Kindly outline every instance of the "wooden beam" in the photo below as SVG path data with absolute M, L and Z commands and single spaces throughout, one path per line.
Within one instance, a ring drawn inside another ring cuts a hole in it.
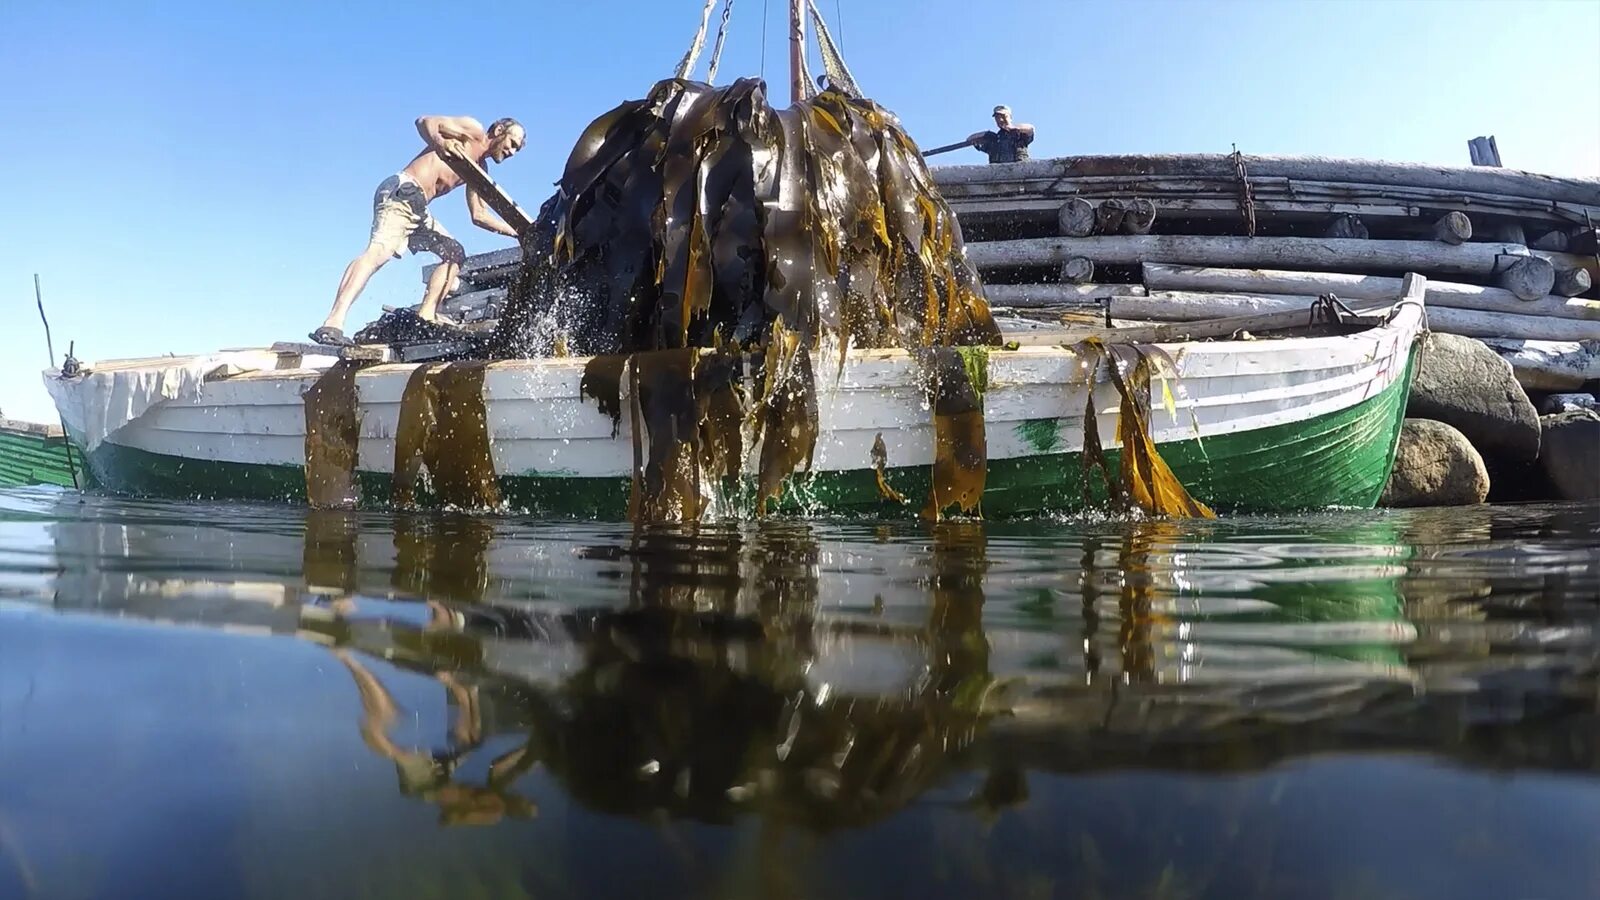
M 1174 321 L 1205 320 L 1215 318 L 1305 311 L 1316 298 L 1307 296 L 1259 296 L 1162 291 L 1153 291 L 1145 298 L 1111 298 L 1111 315 L 1122 318 Z M 1547 340 L 1600 340 L 1600 321 L 1563 319 L 1436 307 L 1429 307 L 1427 313 L 1429 326 L 1432 330 L 1466 336 Z M 1357 311 L 1370 310 L 1373 300 L 1355 305 Z
M 1509 268 L 1516 260 L 1530 255 L 1525 246 L 1473 243 L 1454 246 L 1429 241 L 1339 240 L 1318 238 L 1160 235 L 1130 236 L 1120 235 L 1079 238 L 1035 238 L 967 244 L 968 261 L 980 268 L 1058 265 L 1073 257 L 1085 257 L 1099 264 L 1136 264 L 1148 261 L 1205 265 L 1321 269 L 1369 272 L 1419 272 L 1487 278 Z
M 1555 266 L 1548 260 L 1538 256 L 1526 256 L 1517 259 L 1509 266 L 1497 273 L 1496 280 L 1498 286 L 1510 291 L 1519 298 L 1525 300 L 1534 300 L 1550 294 L 1555 283 L 1556 273 Z
M 985 300 L 993 307 L 1034 308 L 1052 306 L 1073 306 L 1092 307 L 1101 299 L 1118 296 L 1144 296 L 1147 290 L 1141 285 L 1112 284 L 990 284 L 983 287 Z
M 476 193 L 511 227 L 521 236 L 526 234 L 532 227 L 534 221 L 516 203 L 488 174 L 478 163 L 467 158 L 440 152 L 440 157 L 463 181 L 468 189 Z
M 1290 295 L 1314 295 L 1333 294 L 1345 301 L 1380 301 L 1399 295 L 1403 279 L 1383 276 L 1260 269 L 1209 268 L 1147 263 L 1142 266 L 1145 286 L 1153 291 L 1204 291 L 1243 294 Z M 1504 289 L 1432 280 L 1428 280 L 1426 301 L 1430 310 L 1441 307 L 1600 321 L 1600 301 L 1573 300 L 1553 295 L 1527 302 Z

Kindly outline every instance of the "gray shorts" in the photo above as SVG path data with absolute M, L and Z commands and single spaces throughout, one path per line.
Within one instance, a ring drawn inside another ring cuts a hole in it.
M 408 178 L 395 175 L 386 179 L 378 186 L 373 199 L 373 221 L 370 241 L 398 258 L 408 249 L 413 253 L 430 252 L 440 256 L 459 255 L 460 245 L 428 211 L 426 198 L 417 184 Z

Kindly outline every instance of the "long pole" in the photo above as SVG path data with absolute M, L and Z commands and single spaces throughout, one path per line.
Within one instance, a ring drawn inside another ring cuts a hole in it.
M 42 292 L 38 273 L 34 273 L 34 277 L 37 307 L 45 330 L 51 367 L 55 366 L 53 346 L 49 325 L 42 302 Z M 66 433 L 65 424 L 58 411 L 58 420 L 61 424 L 63 431 L 63 440 L 66 457 L 74 488 L 81 491 L 81 484 L 77 474 L 73 454 L 71 439 Z
M 791 103 L 798 103 L 806 97 L 807 89 L 804 74 L 805 30 L 802 6 L 803 0 L 790 0 L 790 59 L 791 81 Z
M 43 305 L 39 274 L 34 273 L 34 277 L 37 307 L 43 323 L 47 341 L 47 348 L 49 353 L 50 365 L 54 368 L 55 362 L 50 328 Z

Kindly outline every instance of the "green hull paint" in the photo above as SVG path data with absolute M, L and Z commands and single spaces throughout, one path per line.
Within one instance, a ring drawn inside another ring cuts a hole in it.
M 0 431 L 0 487 L 12 487 L 38 485 L 74 486 L 72 467 L 69 461 L 69 444 L 60 436 L 4 427 Z
M 1380 394 L 1355 406 L 1313 420 L 1208 438 L 1159 445 L 1163 457 L 1194 496 L 1219 510 L 1243 512 L 1293 511 L 1333 507 L 1371 508 L 1387 482 L 1397 443 L 1414 360 L 1404 376 Z M 97 484 L 113 492 L 164 497 L 305 502 L 304 473 L 300 467 L 226 463 L 184 459 L 127 448 L 106 442 L 88 456 Z M 1082 454 L 1045 452 L 1033 457 L 990 461 L 981 513 L 991 517 L 1080 510 L 1086 507 Z M 815 513 L 915 514 L 931 486 L 927 467 L 889 469 L 888 482 L 914 503 L 906 508 L 881 499 L 872 470 L 822 473 L 813 478 L 793 478 L 779 507 L 788 512 Z M 503 495 L 511 507 L 547 515 L 619 519 L 627 514 L 629 486 L 627 478 L 588 478 L 527 474 L 500 478 Z M 388 474 L 364 472 L 359 476 L 363 496 L 379 505 L 389 497 Z M 1089 504 L 1101 504 L 1106 497 L 1097 477 L 1090 480 Z M 735 508 L 751 509 L 747 490 L 733 501 Z M 1114 472 L 1120 455 L 1113 450 L 1106 453 Z M 1044 433 L 1034 422 L 1022 426 Z

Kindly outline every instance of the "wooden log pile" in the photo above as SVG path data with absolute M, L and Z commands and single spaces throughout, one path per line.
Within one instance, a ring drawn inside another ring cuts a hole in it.
M 1326 158 L 1201 154 L 1090 156 L 1035 160 L 1009 165 L 934 168 L 934 179 L 962 222 L 969 260 L 981 271 L 992 306 L 1004 314 L 1038 318 L 1097 310 L 1120 320 L 1177 322 L 1303 307 L 1316 297 L 1331 293 L 1355 308 L 1395 296 L 1404 273 L 1427 275 L 1431 329 L 1495 341 L 1529 384 L 1575 384 L 1573 372 L 1586 372 L 1587 351 L 1557 350 L 1600 342 L 1600 270 L 1595 225 L 1600 222 L 1600 179 L 1559 178 L 1501 168 L 1427 166 Z

